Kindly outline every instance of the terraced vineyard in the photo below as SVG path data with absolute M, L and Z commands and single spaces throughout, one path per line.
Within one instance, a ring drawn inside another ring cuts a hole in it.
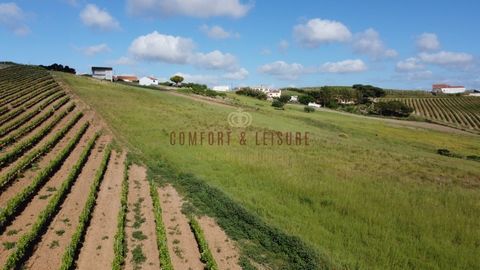
M 194 217 L 187 217 L 181 213 L 182 200 L 172 187 L 160 188 L 147 178 L 146 168 L 131 162 L 125 150 L 118 146 L 113 147 L 113 138 L 102 120 L 91 110 L 59 85 L 48 71 L 35 67 L 16 65 L 0 69 L 0 269 L 174 269 L 218 269 L 216 259 L 228 264 L 230 269 L 238 269 L 238 252 L 232 257 L 230 248 L 224 249 L 229 255 L 219 252 L 214 258 L 209 250 L 207 240 L 215 235 L 209 235 L 211 225 L 201 227 Z M 168 220 L 169 228 L 165 227 L 163 220 Z
M 425 118 L 431 121 L 450 126 L 463 129 L 475 131 L 480 131 L 480 98 L 464 96 L 465 97 L 442 97 L 420 98 L 386 98 L 382 100 L 397 100 L 402 102 L 414 109 L 414 114 Z

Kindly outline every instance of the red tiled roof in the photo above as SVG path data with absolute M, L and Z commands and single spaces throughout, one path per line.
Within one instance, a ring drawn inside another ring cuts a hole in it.
M 451 86 L 447 84 L 436 84 L 432 85 L 433 90 L 434 89 L 445 88 L 464 88 L 464 86 Z

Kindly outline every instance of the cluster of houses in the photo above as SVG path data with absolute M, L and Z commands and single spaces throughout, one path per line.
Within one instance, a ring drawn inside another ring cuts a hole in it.
M 92 77 L 98 79 L 102 80 L 115 81 L 120 81 L 133 83 L 137 83 L 140 85 L 145 86 L 158 85 L 159 83 L 158 79 L 154 77 L 148 76 L 143 77 L 139 78 L 137 76 L 133 75 L 121 75 L 115 76 L 113 73 L 113 68 L 109 67 L 92 67 Z

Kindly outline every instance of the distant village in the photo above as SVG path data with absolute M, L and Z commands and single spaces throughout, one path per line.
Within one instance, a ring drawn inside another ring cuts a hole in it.
M 155 86 L 161 84 L 157 78 L 150 76 L 146 76 L 139 78 L 134 75 L 119 75 L 115 76 L 112 67 L 92 67 L 92 71 L 91 76 L 96 79 L 112 81 L 121 81 L 131 83 L 137 83 L 142 86 Z M 467 94 L 467 90 L 464 86 L 453 86 L 446 84 L 433 84 L 432 86 L 431 93 L 435 95 L 440 94 Z M 281 89 L 276 89 L 260 85 L 262 86 L 254 86 L 249 88 L 260 91 L 266 94 L 268 99 L 280 98 L 282 91 Z M 218 92 L 222 92 L 235 91 L 236 89 L 226 85 L 218 85 L 211 88 L 211 89 Z M 470 96 L 475 96 L 480 97 L 480 90 L 471 90 L 468 94 Z M 299 96 L 292 96 L 290 101 L 296 102 Z M 321 105 L 315 104 L 308 105 L 318 107 Z

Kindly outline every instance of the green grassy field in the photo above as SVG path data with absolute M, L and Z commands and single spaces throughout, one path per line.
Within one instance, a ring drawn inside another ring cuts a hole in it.
M 246 130 L 252 140 L 254 132 L 268 130 L 310 132 L 310 146 L 257 146 L 250 139 L 246 145 L 238 145 L 236 138 L 230 146 L 190 146 L 170 145 L 169 132 L 192 131 L 224 131 L 230 129 L 226 116 L 235 109 L 201 102 L 159 91 L 100 82 L 55 72 L 85 101 L 100 113 L 123 141 L 138 151 L 146 161 L 166 161 L 175 171 L 192 174 L 222 191 L 228 196 L 262 218 L 266 222 L 292 235 L 298 236 L 331 264 L 326 266 L 332 268 L 363 269 L 480 269 L 480 163 L 437 155 L 436 150 L 442 147 L 463 155 L 480 155 L 480 137 L 473 135 L 463 135 L 395 126 L 384 122 L 328 112 L 305 113 L 302 106 L 288 106 L 285 111 L 274 111 L 268 102 L 238 96 L 238 103 L 248 106 L 254 123 Z M 233 129 L 234 137 L 242 130 Z

